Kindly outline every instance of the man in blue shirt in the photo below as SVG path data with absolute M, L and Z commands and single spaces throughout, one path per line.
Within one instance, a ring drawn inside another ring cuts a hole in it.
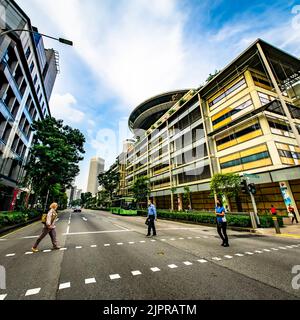
M 149 200 L 148 203 L 148 215 L 147 217 L 149 222 L 148 225 L 148 232 L 147 236 L 151 236 L 151 228 L 153 231 L 153 236 L 156 236 L 155 219 L 157 222 L 157 215 L 156 208 L 153 204 L 151 200 Z
M 218 198 L 216 207 L 217 225 L 217 230 L 219 235 L 223 242 L 220 246 L 229 247 L 229 245 L 227 233 L 227 223 L 225 209 L 221 201 Z

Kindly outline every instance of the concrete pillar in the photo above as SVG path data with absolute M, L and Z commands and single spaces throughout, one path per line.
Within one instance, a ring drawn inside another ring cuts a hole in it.
M 298 222 L 300 219 L 299 211 L 296 205 L 295 198 L 294 200 L 293 194 L 288 181 L 281 181 L 283 182 L 279 182 L 280 189 L 287 209 L 289 204 L 294 207 Z
M 182 194 L 178 194 L 178 211 L 183 211 L 183 198 Z

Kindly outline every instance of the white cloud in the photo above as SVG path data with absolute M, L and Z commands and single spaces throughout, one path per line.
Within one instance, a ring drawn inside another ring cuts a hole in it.
M 75 108 L 75 106 L 77 102 L 75 98 L 72 94 L 68 93 L 60 95 L 56 93 L 52 95 L 50 102 L 50 107 L 52 115 L 56 118 L 64 120 L 70 123 L 78 123 L 82 122 L 85 116 L 85 114 L 79 110 Z

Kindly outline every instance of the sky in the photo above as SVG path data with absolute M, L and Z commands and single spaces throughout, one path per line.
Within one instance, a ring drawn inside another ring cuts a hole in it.
M 77 187 L 86 191 L 90 157 L 97 156 L 105 158 L 107 170 L 122 150 L 122 140 L 133 137 L 127 126 L 129 114 L 138 105 L 152 96 L 171 90 L 191 88 L 198 88 L 207 78 L 210 73 L 223 68 L 254 41 L 260 38 L 300 58 L 300 2 L 289 0 L 257 1 L 227 0 L 61 0 L 18 0 L 16 1 L 30 18 L 32 25 L 37 27 L 41 33 L 70 39 L 75 43 L 72 47 L 44 38 L 45 47 L 57 50 L 60 56 L 60 73 L 57 78 L 50 102 L 51 115 L 78 129 L 86 136 L 85 158 L 80 164 L 80 173 L 76 180 Z

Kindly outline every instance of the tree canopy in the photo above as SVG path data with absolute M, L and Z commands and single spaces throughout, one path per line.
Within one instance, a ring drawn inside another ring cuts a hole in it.
M 216 194 L 219 198 L 222 198 L 222 196 L 229 197 L 234 197 L 238 195 L 240 189 L 241 179 L 239 175 L 232 173 L 223 174 L 219 173 L 214 175 L 211 181 L 210 186 L 211 191 Z
M 67 188 L 71 187 L 71 183 L 78 174 L 80 170 L 78 164 L 83 159 L 85 138 L 79 130 L 63 124 L 63 120 L 57 120 L 52 117 L 48 117 L 43 120 L 34 122 L 32 126 L 35 136 L 30 151 L 29 161 L 25 167 L 26 173 L 24 181 L 26 185 L 30 185 L 36 194 L 43 197 L 49 192 L 53 194 L 57 193 L 58 188 L 63 191 Z
M 137 200 L 137 204 L 146 200 L 150 193 L 149 178 L 146 176 L 140 176 L 142 177 L 138 177 L 134 182 L 133 185 L 130 190 L 133 194 L 134 198 Z
M 107 171 L 99 174 L 98 177 L 99 185 L 103 187 L 108 193 L 110 198 L 111 201 L 113 197 L 113 194 L 117 189 L 119 185 L 120 177 L 120 176 L 119 172 L 118 172 L 110 170 Z

